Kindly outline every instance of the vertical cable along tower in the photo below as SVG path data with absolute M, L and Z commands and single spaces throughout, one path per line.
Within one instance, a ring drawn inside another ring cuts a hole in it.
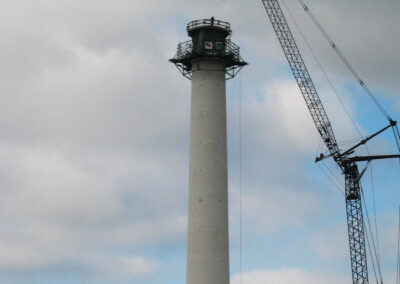
M 187 259 L 187 284 L 229 284 L 228 190 L 227 185 L 227 145 L 226 122 L 226 80 L 233 78 L 247 63 L 241 59 L 238 46 L 230 40 L 231 31 L 229 23 L 218 20 L 213 18 L 193 21 L 187 25 L 187 31 L 192 40 L 179 44 L 175 56 L 169 61 L 175 64 L 184 77 L 192 80 L 191 93 L 191 119 L 189 181 L 189 207 L 188 230 Z

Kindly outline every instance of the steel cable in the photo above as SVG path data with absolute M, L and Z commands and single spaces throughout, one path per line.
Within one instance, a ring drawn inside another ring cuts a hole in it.
M 293 15 L 288 7 L 288 6 L 284 0 L 282 1 L 288 13 L 295 25 L 301 36 L 306 44 L 314 59 L 317 63 L 323 74 L 337 98 L 355 128 L 362 139 L 363 135 L 352 117 L 338 93 L 332 82 L 313 49 L 308 41 L 305 36 Z M 380 257 L 379 240 L 377 227 L 376 212 L 374 186 L 372 185 L 371 189 L 373 198 L 374 218 L 375 232 L 376 238 L 373 237 L 373 233 L 371 230 L 371 238 L 373 243 L 373 247 L 377 250 L 377 257 L 376 262 L 380 273 Z M 323 164 L 329 171 L 334 178 L 338 181 L 337 177 L 333 173 L 327 166 L 324 162 Z M 365 145 L 368 155 L 370 155 L 369 148 Z M 372 167 L 371 170 L 371 177 L 373 177 L 372 174 Z M 328 178 L 333 182 L 329 176 Z M 374 240 L 376 240 L 376 245 L 374 241 Z M 324 172 L 326 175 L 328 174 Z
M 380 250 L 379 237 L 377 221 L 376 207 L 375 196 L 374 184 L 373 167 L 371 163 L 370 165 L 370 170 L 371 184 L 372 198 L 373 202 L 374 220 L 376 241 L 377 251 L 377 261 L 380 268 L 381 266 Z
M 327 172 L 321 167 L 319 163 L 317 163 L 317 164 L 320 169 L 326 176 L 329 180 L 335 187 L 342 196 L 344 196 L 345 195 L 342 187 L 337 184 L 333 178 L 331 178 Z
M 399 216 L 398 231 L 398 235 L 397 252 L 397 271 L 396 284 L 400 284 L 400 205 L 399 208 Z
M 380 261 L 379 260 L 374 238 L 372 232 L 370 220 L 367 207 L 366 205 L 364 193 L 362 187 L 361 189 L 361 198 L 364 205 L 368 227 L 364 226 L 366 228 L 367 234 L 366 232 L 367 238 L 368 241 L 368 232 L 370 233 L 372 245 L 373 246 L 373 250 L 372 252 L 370 248 L 371 256 L 371 258 L 373 258 L 373 254 L 375 255 L 375 259 L 378 270 L 380 282 L 383 283 L 381 271 Z
M 370 254 L 370 257 L 373 268 L 374 275 L 376 280 L 376 284 L 379 284 L 377 279 L 378 279 L 377 277 L 375 265 L 374 260 L 372 256 L 372 254 Z M 371 251 L 371 247 L 370 245 L 369 238 L 368 234 L 366 234 L 366 238 L 369 251 Z M 365 221 L 364 223 L 364 228 L 365 226 Z
M 239 74 L 239 216 L 239 228 L 240 232 L 239 237 L 239 247 L 240 245 L 239 252 L 240 264 L 239 270 L 240 268 L 240 284 L 242 283 L 242 83 L 241 74 Z
M 345 65 L 348 69 L 353 75 L 364 90 L 371 99 L 388 120 L 390 121 L 392 120 L 390 116 L 376 98 L 375 96 L 365 83 L 361 78 L 341 51 L 333 41 L 320 23 L 317 19 L 312 13 L 306 4 L 301 0 L 297 0 L 303 8 L 321 33 L 329 43 L 335 52 Z
M 391 119 L 387 113 L 377 100 L 376 98 L 369 89 L 363 82 L 355 70 L 334 43 L 329 36 L 322 26 L 314 16 L 309 9 L 302 0 L 298 0 L 301 5 L 307 13 L 311 18 L 314 23 L 320 31 L 325 37 L 342 60 L 358 81 L 378 107 L 385 115 L 389 121 Z M 361 132 L 341 99 L 322 65 L 318 59 L 315 53 L 311 47 L 289 9 L 284 0 L 282 0 L 287 9 L 289 14 L 292 19 L 311 53 L 314 58 L 319 66 L 325 77 L 342 106 L 348 116 L 352 122 L 355 128 L 362 138 Z M 373 236 L 372 231 L 370 232 L 374 248 L 377 250 L 377 264 L 380 274 L 380 250 L 376 216 L 376 209 L 374 187 L 373 182 L 373 178 L 372 167 L 371 170 L 371 177 L 372 187 L 371 187 L 373 199 L 374 219 L 375 230 L 376 240 L 376 249 L 375 246 L 375 242 Z M 397 137 L 395 132 L 396 142 L 400 152 L 400 138 Z M 367 145 L 365 145 L 368 155 L 370 155 Z
M 397 126 L 396 126 L 392 128 L 394 134 L 395 140 L 398 148 L 399 154 L 400 152 L 400 134 Z
M 322 65 L 316 54 L 311 46 L 311 45 L 305 36 L 305 35 L 298 24 L 285 1 L 283 0 L 282 1 L 288 13 L 295 25 L 301 36 L 306 44 L 307 47 L 312 55 L 314 59 L 317 63 L 327 81 L 342 107 L 360 136 L 361 137 L 363 136 L 360 130 L 345 105 L 343 101 L 339 95 L 331 80 L 326 71 Z

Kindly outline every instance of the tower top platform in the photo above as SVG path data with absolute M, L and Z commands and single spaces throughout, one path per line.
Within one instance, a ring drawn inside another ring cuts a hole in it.
M 240 55 L 240 48 L 230 40 L 230 38 L 232 31 L 228 22 L 217 20 L 212 17 L 209 19 L 203 19 L 190 22 L 187 26 L 187 30 L 188 34 L 192 39 L 178 45 L 177 52 L 173 58 L 168 61 L 174 63 L 182 74 L 186 77 L 190 79 L 193 71 L 192 66 L 193 62 L 203 58 L 212 59 L 212 58 L 224 61 L 225 65 L 225 72 L 227 75 L 227 79 L 233 78 L 240 70 L 244 66 L 248 64 L 247 62 L 243 61 Z
M 232 31 L 230 28 L 230 23 L 219 20 L 215 20 L 213 16 L 211 19 L 207 19 L 195 20 L 191 22 L 187 25 L 187 29 L 188 35 L 192 37 L 198 30 L 219 30 L 225 33 L 226 33 L 225 37 L 231 35 Z

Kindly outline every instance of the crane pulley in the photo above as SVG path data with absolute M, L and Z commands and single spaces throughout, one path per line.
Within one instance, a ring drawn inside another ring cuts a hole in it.
M 329 119 L 321 101 L 287 22 L 280 6 L 278 0 L 262 0 L 264 6 L 283 50 L 292 72 L 305 101 L 317 129 L 322 139 L 329 151 L 329 154 L 325 156 L 322 154 L 316 158 L 316 162 L 320 161 L 329 157 L 333 157 L 334 161 L 337 163 L 345 177 L 345 191 L 346 211 L 349 239 L 350 254 L 353 284 L 365 284 L 369 283 L 368 276 L 367 257 L 365 241 L 365 233 L 361 199 L 362 190 L 360 181 L 367 168 L 364 168 L 360 174 L 358 167 L 357 162 L 364 161 L 368 161 L 367 166 L 372 160 L 392 158 L 400 158 L 400 155 L 368 156 L 351 156 L 358 147 L 365 144 L 370 140 L 391 127 L 395 132 L 396 123 L 388 115 L 389 125 L 378 131 L 372 135 L 364 139 L 349 149 L 344 151 L 340 150 Z M 328 37 L 334 48 L 337 46 Z M 302 5 L 308 10 L 303 1 L 301 1 Z M 357 77 L 361 81 L 363 86 L 366 85 Z

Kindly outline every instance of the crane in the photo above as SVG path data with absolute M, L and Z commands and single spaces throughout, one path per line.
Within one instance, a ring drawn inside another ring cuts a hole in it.
M 353 156 L 357 148 L 365 144 L 370 140 L 390 128 L 396 129 L 398 135 L 397 122 L 388 117 L 389 124 L 380 130 L 362 140 L 350 148 L 343 151 L 339 148 L 332 126 L 302 57 L 291 31 L 280 6 L 278 0 L 262 0 L 264 6 L 280 43 L 295 79 L 301 92 L 318 131 L 329 152 L 326 156 L 322 154 L 316 158 L 316 162 L 332 157 L 337 164 L 345 178 L 345 198 L 348 233 L 353 284 L 365 284 L 369 283 L 368 277 L 367 254 L 365 240 L 365 233 L 361 197 L 362 192 L 361 183 L 361 179 L 367 168 L 369 163 L 373 160 L 393 158 L 400 158 L 400 155 Z M 368 162 L 360 173 L 357 162 Z

